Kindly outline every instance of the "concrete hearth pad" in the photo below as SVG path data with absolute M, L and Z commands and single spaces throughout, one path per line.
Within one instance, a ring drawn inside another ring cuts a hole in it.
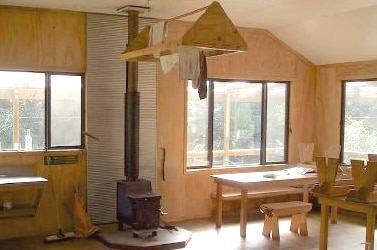
M 132 230 L 118 231 L 114 232 L 98 233 L 97 236 L 100 241 L 107 246 L 111 248 L 118 249 L 127 249 L 131 250 L 138 249 L 145 249 L 149 250 L 162 249 L 174 249 L 185 248 L 187 244 L 190 240 L 192 236 L 191 232 L 181 228 L 177 227 L 177 231 L 175 230 L 159 229 L 156 236 L 145 235 L 137 238 L 133 237 L 133 233 Z

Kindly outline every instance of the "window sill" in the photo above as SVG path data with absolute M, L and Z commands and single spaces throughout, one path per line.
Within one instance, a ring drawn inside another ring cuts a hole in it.
M 202 173 L 206 172 L 210 174 L 225 174 L 230 173 L 251 172 L 268 171 L 285 169 L 288 167 L 293 165 L 291 164 L 271 164 L 269 165 L 259 165 L 241 166 L 243 167 L 238 166 L 226 167 L 206 168 L 186 169 L 186 174 L 189 174 Z

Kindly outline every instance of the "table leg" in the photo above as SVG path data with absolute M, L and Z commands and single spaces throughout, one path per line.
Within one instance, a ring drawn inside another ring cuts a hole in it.
M 366 232 L 366 241 L 365 250 L 373 250 L 374 248 L 374 238 L 375 226 L 376 214 L 374 213 L 368 212 L 370 213 L 367 213 Z
M 218 183 L 217 184 L 217 190 L 216 194 L 217 198 L 216 218 L 216 227 L 221 227 L 222 223 L 222 185 Z
M 306 183 L 305 185 L 303 185 L 304 192 L 303 193 L 303 200 L 304 202 L 308 202 L 309 200 L 309 187 Z
M 331 224 L 336 224 L 337 222 L 337 218 L 338 208 L 334 206 L 331 206 L 330 208 L 331 212 L 330 217 Z
M 322 250 L 327 250 L 328 236 L 328 230 L 329 212 L 329 206 L 325 205 L 326 204 L 321 204 L 321 213 L 320 232 L 320 244 L 319 249 Z
M 43 189 L 42 188 L 38 188 L 37 191 L 37 192 L 34 202 L 33 206 L 34 210 L 34 213 L 36 213 L 39 206 L 40 201 L 43 191 Z
M 246 190 L 241 190 L 241 203 L 240 220 L 240 236 L 244 238 L 246 237 L 246 233 L 247 217 L 247 196 L 248 191 Z

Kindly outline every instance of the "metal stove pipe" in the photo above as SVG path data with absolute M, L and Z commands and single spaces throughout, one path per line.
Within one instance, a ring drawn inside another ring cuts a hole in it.
M 127 62 L 127 83 L 125 97 L 125 148 L 124 157 L 125 167 L 124 171 L 127 181 L 138 181 L 139 173 L 139 103 L 138 80 L 138 62 Z M 139 22 L 139 11 L 133 10 L 128 10 L 128 43 L 129 45 L 138 34 Z

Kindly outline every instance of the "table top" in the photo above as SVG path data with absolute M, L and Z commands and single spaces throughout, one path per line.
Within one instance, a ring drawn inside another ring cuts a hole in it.
M 220 183 L 226 185 L 237 187 L 250 187 L 265 186 L 269 184 L 276 185 L 282 184 L 283 185 L 313 184 L 318 182 L 318 178 L 316 173 L 298 174 L 290 174 L 283 170 L 281 171 L 253 172 L 245 173 L 223 174 L 215 175 L 211 175 L 216 183 Z
M 44 177 L 31 176 L 27 176 L 25 177 L 0 177 L 0 185 L 17 184 L 25 184 L 42 183 L 47 182 L 47 179 L 43 178 Z

